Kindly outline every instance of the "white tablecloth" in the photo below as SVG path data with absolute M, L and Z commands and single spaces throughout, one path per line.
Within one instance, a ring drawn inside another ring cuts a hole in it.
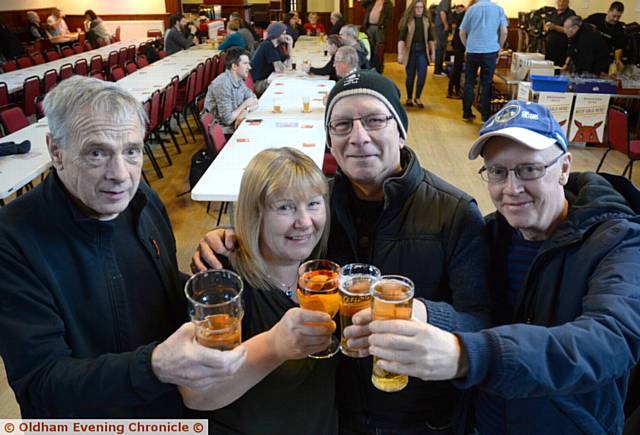
M 259 100 L 259 105 L 257 109 L 248 114 L 247 119 L 262 118 L 287 118 L 322 119 L 324 111 L 323 97 L 328 94 L 334 85 L 334 82 L 330 80 L 317 80 L 311 81 L 299 79 L 278 79 L 271 83 Z M 307 113 L 303 113 L 303 97 L 309 97 L 311 112 Z M 273 113 L 274 102 L 279 103 L 282 113 Z

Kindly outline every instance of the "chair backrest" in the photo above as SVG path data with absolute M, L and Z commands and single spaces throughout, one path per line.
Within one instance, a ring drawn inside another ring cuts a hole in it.
M 209 80 L 210 73 L 212 66 L 212 62 L 210 58 L 207 58 L 204 64 L 204 73 L 201 79 L 202 82 L 201 89 L 202 92 L 206 92 L 206 91 L 209 84 L 208 78 Z
M 68 63 L 61 66 L 59 72 L 59 80 L 61 81 L 71 77 L 73 74 L 73 66 L 69 63 Z
M 38 120 L 44 117 L 45 115 L 43 107 L 43 101 L 45 96 L 44 95 L 40 95 L 35 98 L 34 102 L 36 113 L 36 117 Z
M 195 100 L 196 95 L 195 90 L 196 92 L 196 87 L 197 71 L 192 71 L 189 76 L 187 80 L 187 101 L 186 99 L 187 104 L 192 104 Z
M 159 58 L 160 59 L 161 59 L 165 58 L 167 54 L 165 50 L 161 50 L 158 52 Z
M 121 29 L 121 27 L 119 26 L 117 26 L 115 32 L 115 41 L 118 42 L 120 41 Z
M 91 44 L 88 40 L 85 40 L 82 44 L 84 48 L 84 51 L 89 51 L 93 50 L 93 46 Z
M 171 104 L 172 110 L 174 110 L 177 102 L 178 95 L 180 83 L 179 76 L 175 75 L 177 76 L 172 77 L 171 82 L 170 84 L 173 86 L 174 90 L 173 96 L 173 100 Z
M 78 42 L 84 49 L 84 51 L 86 51 L 86 47 L 84 43 L 86 42 L 86 33 L 82 31 L 78 33 Z
M 100 55 L 94 55 L 90 60 L 90 70 L 92 73 L 97 72 L 102 72 L 103 70 L 103 63 L 102 56 Z
M 173 112 L 173 107 L 175 99 L 175 91 L 173 83 L 170 83 L 165 89 L 163 93 L 162 104 L 162 115 L 160 119 L 160 123 L 163 124 L 170 119 Z
M 34 64 L 39 65 L 43 64 L 47 61 L 46 60 L 42 54 L 43 53 L 38 52 L 34 52 L 31 56 L 32 60 L 33 60 Z
M 27 117 L 35 114 L 35 99 L 41 92 L 41 85 L 39 77 L 35 76 L 32 76 L 25 79 L 23 83 L 23 94 L 24 98 L 23 105 L 24 113 Z
M 152 95 L 150 99 L 151 101 L 151 105 L 149 117 L 149 130 L 154 131 L 158 127 L 160 120 L 160 112 L 161 94 L 159 90 L 156 90 Z
M 125 67 L 127 74 L 130 74 L 134 72 L 138 69 L 136 64 L 134 62 L 130 61 L 126 61 Z
M 255 93 L 256 93 L 256 91 L 254 81 L 251 74 L 249 73 L 245 79 L 245 83 L 247 87 Z
M 10 134 L 28 126 L 29 124 L 28 120 L 23 111 L 20 107 L 14 106 L 0 112 L 0 121 L 6 134 Z
M 629 155 L 629 140 L 628 119 L 628 115 L 627 111 L 620 107 L 612 106 L 608 110 L 607 130 L 609 146 L 614 149 L 626 155 Z
M 135 62 L 136 48 L 136 46 L 134 45 L 129 45 L 127 48 L 127 61 L 131 62 Z
M 107 65 L 107 70 L 110 71 L 112 67 L 117 65 L 118 63 L 118 52 L 116 51 L 111 51 L 108 56 Z
M 100 80 L 105 80 L 105 78 L 102 72 L 97 71 L 92 71 L 89 76 Z
M 16 61 L 6 61 L 2 64 L 2 68 L 3 72 L 8 72 L 17 70 L 17 66 L 15 62 Z
M 151 104 L 150 100 L 146 100 L 143 104 L 143 107 L 147 116 L 147 122 L 145 128 L 145 135 L 144 139 L 146 140 L 148 138 L 150 131 L 149 124 L 151 108 Z
M 219 57 L 217 54 L 212 57 L 212 66 L 209 79 L 209 83 L 213 81 L 217 75 L 219 59 Z
M 127 49 L 126 47 L 122 47 L 121 49 L 120 47 L 118 58 L 118 64 L 122 67 L 124 68 L 127 60 Z
M 197 65 L 196 72 L 195 92 L 195 96 L 200 95 L 202 91 L 202 86 L 203 82 L 202 82 L 204 75 L 205 69 L 204 65 L 201 63 Z
M 58 72 L 54 69 L 50 69 L 44 73 L 43 78 L 43 90 L 44 94 L 48 93 L 51 90 L 56 86 L 58 79 Z
M 124 78 L 125 74 L 125 72 L 123 68 L 118 65 L 116 65 L 111 68 L 110 72 L 111 76 L 111 80 L 115 82 Z
M 77 54 L 83 53 L 84 52 L 84 48 L 83 47 L 80 43 L 77 43 L 72 46 L 73 51 Z
M 9 97 L 7 84 L 4 82 L 0 82 L 0 107 L 4 106 L 8 104 L 9 104 Z
M 210 137 L 209 133 L 209 127 L 212 122 L 214 122 L 214 118 L 212 113 L 206 111 L 201 114 L 199 119 L 200 123 L 200 127 L 205 139 L 205 144 L 207 148 L 211 153 L 213 155 L 215 155 L 215 147 L 213 143 L 212 137 Z
M 222 51 L 219 55 L 218 67 L 217 71 L 217 75 L 224 73 L 225 69 L 225 53 L 223 52 Z
M 47 60 L 47 61 L 51 61 L 60 59 L 61 57 L 61 55 L 54 49 L 50 49 L 52 50 L 45 50 L 45 52 L 44 53 Z
M 69 57 L 74 55 L 75 54 L 76 54 L 72 48 L 68 46 L 63 46 L 62 49 L 62 53 L 63 57 Z
M 87 76 L 89 72 L 89 66 L 86 60 L 87 59 L 80 59 L 75 62 L 75 72 L 78 76 L 79 75 Z
M 224 135 L 223 131 L 220 125 L 214 122 L 209 125 L 208 132 L 214 146 L 215 151 L 217 156 L 220 152 L 226 144 L 226 139 Z
M 29 57 L 27 56 L 23 56 L 19 58 L 16 61 L 18 68 L 22 69 L 23 68 L 27 68 L 33 66 L 34 64 L 33 60 Z
M 99 47 L 103 47 L 109 44 L 108 43 L 105 39 L 100 38 L 99 40 L 98 38 L 98 43 Z
M 147 57 L 143 54 L 139 54 L 138 56 L 137 54 L 136 62 L 139 69 L 143 68 L 149 64 Z
M 161 30 L 159 29 L 148 29 L 147 32 L 147 37 L 150 38 L 162 38 L 163 34 Z

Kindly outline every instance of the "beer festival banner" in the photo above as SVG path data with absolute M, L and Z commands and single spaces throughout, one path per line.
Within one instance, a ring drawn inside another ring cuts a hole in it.
M 577 93 L 576 97 L 568 135 L 570 142 L 583 143 L 601 143 L 603 142 L 606 117 L 610 96 L 605 94 L 593 94 Z
M 568 135 L 568 130 L 570 121 L 572 104 L 573 104 L 574 94 L 572 93 L 548 92 L 540 92 L 539 95 L 538 103 L 548 108 L 556 120 L 560 125 L 566 135 Z

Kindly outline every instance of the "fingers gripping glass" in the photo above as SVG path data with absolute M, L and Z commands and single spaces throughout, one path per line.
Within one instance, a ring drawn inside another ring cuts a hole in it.
M 512 168 L 507 168 L 500 166 L 491 166 L 487 167 L 483 166 L 478 172 L 483 180 L 489 183 L 503 183 L 508 177 L 509 172 L 513 171 L 516 177 L 521 180 L 528 181 L 538 179 L 545 175 L 547 169 L 557 163 L 566 153 L 563 153 L 547 164 L 539 164 L 533 163 L 519 164 Z
M 353 130 L 354 121 L 359 120 L 363 128 L 368 131 L 375 130 L 379 130 L 385 128 L 390 120 L 395 118 L 391 115 L 374 114 L 356 118 L 338 119 L 329 122 L 328 125 L 330 133 L 336 135 L 347 135 Z

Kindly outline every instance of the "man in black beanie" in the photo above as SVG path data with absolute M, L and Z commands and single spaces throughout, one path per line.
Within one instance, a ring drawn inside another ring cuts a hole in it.
M 329 94 L 325 116 L 328 145 L 339 166 L 331 187 L 331 223 L 327 257 L 341 265 L 357 262 L 375 265 L 385 274 L 401 274 L 415 282 L 413 317 L 418 322 L 428 322 L 446 331 L 477 331 L 488 325 L 489 300 L 488 273 L 489 251 L 484 236 L 484 221 L 474 199 L 421 167 L 415 153 L 407 145 L 408 117 L 401 103 L 399 90 L 390 80 L 373 71 L 360 70 L 341 79 Z M 345 330 L 351 348 L 358 348 L 360 358 L 341 358 L 336 381 L 341 434 L 393 433 L 398 434 L 451 434 L 459 430 L 463 420 L 454 418 L 457 405 L 461 404 L 460 393 L 447 382 L 427 382 L 411 377 L 408 386 L 401 391 L 391 394 L 377 390 L 371 383 L 372 366 L 368 341 L 371 312 L 367 309 L 354 315 L 354 325 Z M 217 229 L 206 236 L 193 260 L 193 269 L 221 266 L 212 252 L 229 254 L 221 239 L 230 240 L 230 234 Z

